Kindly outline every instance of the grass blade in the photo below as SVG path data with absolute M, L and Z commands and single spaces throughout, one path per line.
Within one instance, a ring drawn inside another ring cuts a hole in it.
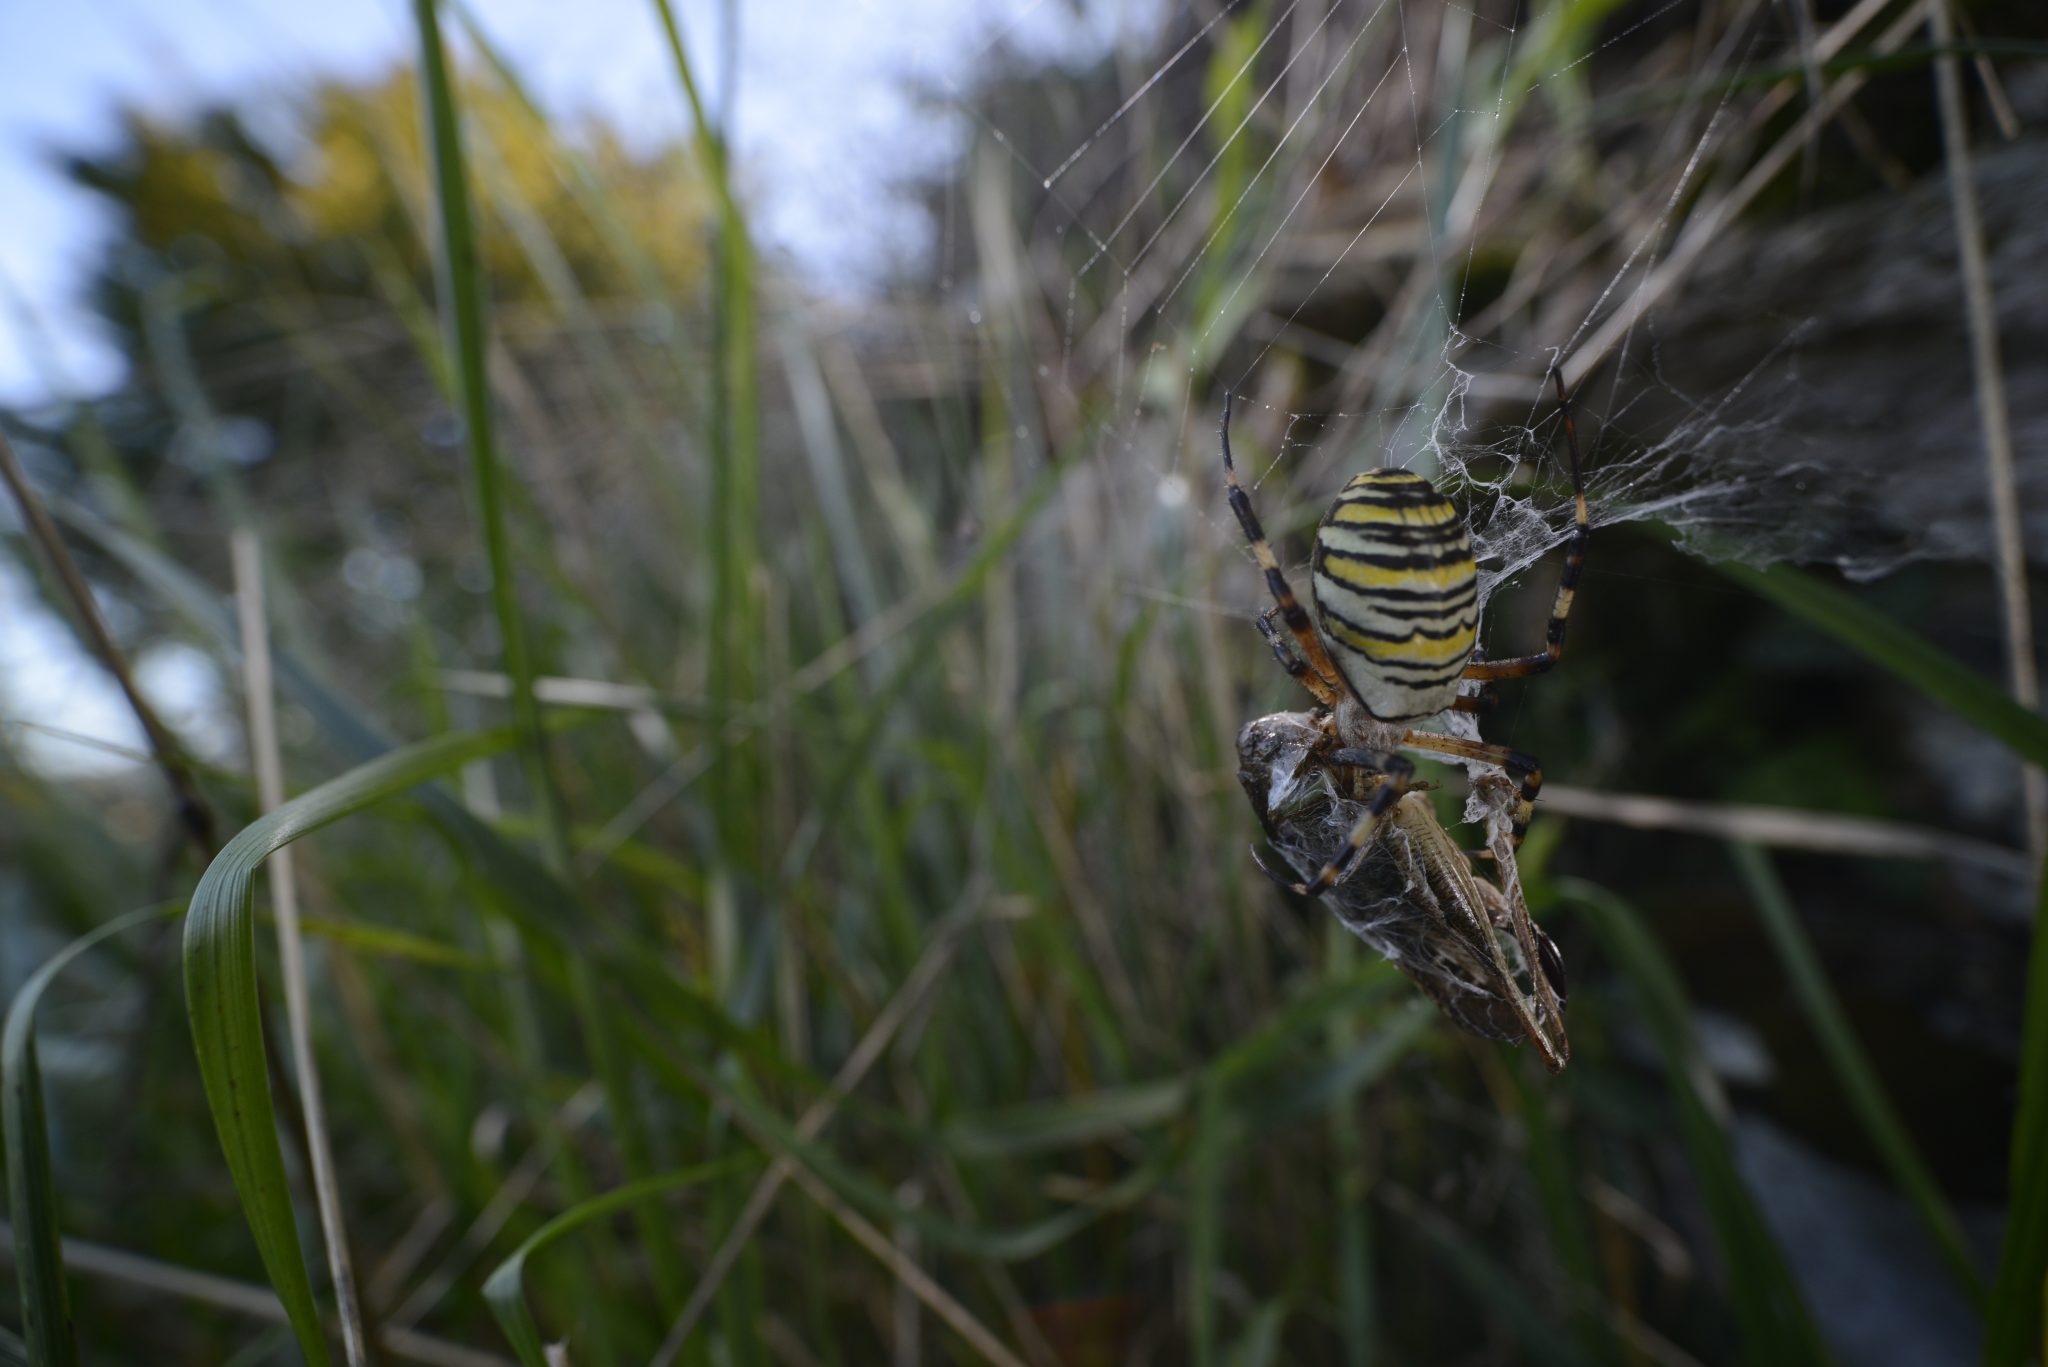
M 1485 1307 L 1486 1319 L 1505 1328 L 1530 1361 L 1561 1367 L 1591 1367 L 1595 1361 L 1550 1318 L 1547 1305 L 1529 1292 L 1511 1270 L 1501 1265 L 1473 1236 L 1453 1221 L 1404 1189 L 1390 1185 L 1381 1188 L 1380 1200 L 1414 1230 L 1450 1275 L 1465 1288 L 1471 1305 Z
M 1150 1127 L 1181 1115 L 1192 1097 L 1192 1085 L 1185 1077 L 1167 1079 L 1079 1094 L 963 1117 L 945 1125 L 940 1139 L 951 1153 L 969 1159 L 1012 1157 L 1079 1146 Z
M 1689 1158 L 1720 1251 L 1735 1315 L 1751 1360 L 1791 1364 L 1829 1361 L 1790 1269 L 1737 1167 L 1731 1141 L 1716 1111 L 1725 1105 L 1692 1032 L 1690 1005 L 1677 972 L 1632 909 L 1604 890 L 1575 880 L 1559 880 L 1558 890 L 1584 911 L 1587 922 L 1625 978 L 1664 1065 L 1678 1117 L 1680 1138 Z
M 2006 1229 L 1989 1308 L 1985 1354 L 1986 1367 L 2016 1367 L 2037 1355 L 2048 1357 L 2048 1321 L 2044 1321 L 2044 1282 L 2048 1282 L 2048 932 L 2048 891 L 2044 891 L 2037 913 L 2029 965 L 2022 1035 L 2018 1109 L 2011 1142 L 2011 1190 Z
M 483 1283 L 482 1294 L 525 1367 L 547 1367 L 548 1360 L 538 1327 L 524 1293 L 523 1276 L 526 1263 L 535 1253 L 592 1221 L 650 1201 L 659 1196 L 729 1174 L 742 1165 L 730 1160 L 642 1179 L 573 1206 L 554 1217 L 523 1242 Z
M 2011 700 L 1997 685 L 1850 594 L 1783 564 L 1761 570 L 1732 562 L 1720 562 L 1715 568 L 1878 664 L 2036 765 L 2048 765 L 2048 720 Z
M 712 281 L 713 368 L 708 397 L 712 465 L 708 535 L 712 574 L 710 640 L 711 702 L 721 714 L 742 701 L 749 684 L 753 647 L 743 611 L 748 599 L 747 579 L 754 566 L 760 482 L 754 317 L 755 298 L 752 244 L 731 181 L 729 151 L 725 135 L 708 113 L 672 0 L 653 2 L 689 112 L 698 155 L 709 175 L 717 206 L 717 262 Z M 722 849 L 733 864 L 743 863 L 745 814 L 753 798 L 752 776 L 729 756 L 713 770 L 714 810 Z
M 421 45 L 420 61 L 439 219 L 442 310 L 457 368 L 458 387 L 479 518 L 491 575 L 491 594 L 512 694 L 512 709 L 534 802 L 539 804 L 548 863 L 559 872 L 569 869 L 566 824 L 549 769 L 545 733 L 541 724 L 505 522 L 501 459 L 497 448 L 487 367 L 488 343 L 480 252 L 456 102 L 436 14 L 436 0 L 414 0 Z
M 1596 1312 L 1605 1294 L 1585 1199 L 1580 1189 L 1580 1170 L 1569 1149 L 1567 1133 L 1549 1109 L 1558 1098 L 1546 1082 L 1533 1078 L 1528 1067 L 1508 1067 L 1500 1070 L 1506 1077 L 1525 1133 L 1528 1166 L 1554 1251 L 1575 1291 L 1570 1311 L 1577 1338 L 1591 1360 L 1608 1363 L 1624 1361 L 1626 1356 L 1610 1325 Z
M 4 1078 L 4 1092 L 0 1092 L 0 1124 L 7 1156 L 8 1208 L 12 1224 L 22 1321 L 30 1361 L 53 1367 L 71 1367 L 78 1359 L 69 1311 L 59 1229 L 55 1186 L 36 1045 L 34 1014 L 44 992 L 60 972 L 86 952 L 123 931 L 183 909 L 150 907 L 123 914 L 70 943 L 45 962 L 26 982 L 10 1004 L 0 1036 L 0 1078 Z
M 1767 855 L 1755 845 L 1737 844 L 1730 847 L 1738 869 L 1807 1016 L 1867 1137 L 1925 1224 L 1962 1289 L 1981 1310 L 1985 1306 L 1986 1290 L 1958 1221 L 1887 1098 L 1867 1055 L 1859 1044 Z
M 302 1256 L 277 1136 L 263 1042 L 254 953 L 252 898 L 254 873 L 268 854 L 308 833 L 471 761 L 504 751 L 522 739 L 515 728 L 443 736 L 399 750 L 354 769 L 278 807 L 234 836 L 209 866 L 191 900 L 183 941 L 188 1014 L 208 1104 L 244 1211 L 268 1275 L 283 1302 L 303 1353 L 317 1367 L 328 1363 L 326 1342 Z

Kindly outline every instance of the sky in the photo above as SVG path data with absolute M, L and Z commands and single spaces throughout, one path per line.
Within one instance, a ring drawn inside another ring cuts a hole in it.
M 114 225 L 93 196 L 69 186 L 56 166 L 61 152 L 106 147 L 126 106 L 171 119 L 219 101 L 273 106 L 322 77 L 370 79 L 409 57 L 415 38 L 408 0 L 0 0 L 0 408 L 99 393 L 119 385 L 122 367 L 82 298 L 87 270 Z M 710 106 L 730 109 L 751 224 L 765 245 L 813 280 L 844 287 L 922 245 L 926 224 L 890 188 L 940 166 L 966 142 L 964 120 L 938 117 L 914 93 L 960 90 L 977 61 L 997 44 L 1043 60 L 1079 60 L 1146 31 L 1161 7 L 1151 0 L 1115 0 L 1087 7 L 1056 0 L 733 0 L 741 29 L 729 43 L 717 0 L 675 0 Z M 687 115 L 652 0 L 470 0 L 472 12 L 556 119 L 595 115 L 647 146 L 687 132 Z M 17 568 L 0 561 L 0 722 L 17 726 L 23 752 L 45 770 L 99 773 L 128 762 L 104 746 L 139 748 L 142 738 L 111 683 L 35 599 Z M 169 647 L 137 668 L 168 713 L 187 719 L 199 747 L 225 759 L 234 747 L 219 725 L 230 691 L 203 655 Z M 55 732 L 96 739 L 98 746 L 63 741 Z
M 0 260 L 0 405 L 30 403 L 53 392 L 98 392 L 119 381 L 118 362 L 78 297 L 83 274 L 111 223 L 91 196 L 67 186 L 53 162 L 59 151 L 106 146 L 124 105 L 170 118 L 213 101 L 281 100 L 320 76 L 368 78 L 407 58 L 415 39 L 407 0 L 172 0 L 71 0 L 55 5 L 0 0 Z M 840 280 L 877 268 L 882 253 L 914 246 L 919 225 L 888 186 L 943 162 L 963 141 L 960 121 L 933 118 L 912 100 L 912 82 L 940 92 L 956 87 L 994 41 L 1046 59 L 1097 52 L 1117 35 L 1133 33 L 1156 7 L 1141 0 L 1097 6 L 1078 18 L 1067 0 L 754 0 L 738 4 L 737 138 L 756 228 L 769 246 L 783 248 L 814 275 Z M 472 0 L 473 13 L 556 116 L 598 115 L 645 145 L 685 132 L 684 106 L 651 0 Z M 723 107 L 727 48 L 714 0 L 677 0 L 683 27 L 714 107 Z

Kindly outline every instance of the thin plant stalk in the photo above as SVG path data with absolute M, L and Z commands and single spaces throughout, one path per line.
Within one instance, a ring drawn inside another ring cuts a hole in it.
M 1959 59 L 1954 55 L 1955 34 L 1948 0 L 1933 0 L 1927 21 L 1936 56 L 1933 63 L 1944 153 L 1956 231 L 1979 422 L 1982 431 L 2010 687 L 2015 700 L 2031 710 L 2040 707 L 2040 684 L 2035 656 L 2013 438 L 2005 386 L 1994 295 L 1972 169 Z M 2023 767 L 2028 845 L 2037 864 L 2048 857 L 2048 775 L 2037 765 Z
M 347 1361 L 351 1367 L 367 1367 L 366 1339 L 347 1240 L 340 1190 L 313 1041 L 292 849 L 284 847 L 270 857 L 269 872 L 290 1043 L 305 1126 L 312 1179 Z M 260 549 L 254 532 L 242 527 L 233 533 L 231 547 L 249 719 L 249 739 L 261 810 L 267 812 L 282 804 L 285 797 L 276 715 Z
M 2048 937 L 2039 927 L 2048 926 L 2048 893 L 2037 904 L 2022 1022 L 2017 1111 L 2010 1142 L 2009 1211 L 1988 1316 L 1983 1360 L 1988 1367 L 2020 1367 L 2041 1352 L 2048 1337 L 2044 1313 L 2044 1285 L 2048 1285 Z M 2041 884 L 2048 890 L 2048 875 Z
M 173 793 L 180 823 L 201 859 L 210 859 L 215 851 L 214 820 L 181 747 L 141 693 L 125 658 L 101 615 L 86 580 L 66 548 L 49 513 L 29 483 L 4 432 L 0 430 L 0 474 L 21 508 L 31 536 L 51 565 L 90 647 L 115 679 L 147 736 L 155 762 Z

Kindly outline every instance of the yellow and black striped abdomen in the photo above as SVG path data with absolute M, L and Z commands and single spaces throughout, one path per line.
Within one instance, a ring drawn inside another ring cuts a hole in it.
M 1319 526 L 1313 557 L 1313 593 L 1318 624 L 1330 652 L 1356 697 L 1375 718 L 1392 722 L 1426 719 L 1451 707 L 1477 637 L 1477 574 L 1467 527 L 1454 505 L 1418 474 L 1380 468 L 1355 476 L 1344 488 Z

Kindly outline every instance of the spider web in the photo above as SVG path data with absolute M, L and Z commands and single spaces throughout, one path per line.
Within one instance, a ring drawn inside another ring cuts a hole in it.
M 940 207 L 941 277 L 985 354 L 984 375 L 1025 377 L 1012 409 L 1045 414 L 1044 450 L 1088 462 L 1062 485 L 1072 526 L 1091 530 L 1084 569 L 1064 544 L 1041 596 L 1047 620 L 1128 617 L 1142 601 L 1247 620 L 1269 601 L 1223 498 L 1216 420 L 1231 393 L 1239 470 L 1284 556 L 1353 471 L 1388 464 L 1425 473 L 1466 510 L 1480 567 L 1482 646 L 1497 657 L 1532 647 L 1484 620 L 1491 596 L 1553 554 L 1572 533 L 1571 497 L 1552 367 L 1571 389 L 1594 525 L 1657 521 L 1688 551 L 1714 560 L 1822 562 L 1870 578 L 1924 557 L 1983 557 L 1988 526 L 1981 480 L 1957 476 L 1952 432 L 1899 441 L 1908 424 L 1870 399 L 1868 379 L 1823 343 L 1885 292 L 1829 255 L 1870 219 L 1799 221 L 1790 240 L 1748 212 L 1768 187 L 1794 179 L 1857 78 L 1752 80 L 1758 69 L 1808 69 L 1846 51 L 1893 51 L 1916 30 L 1877 26 L 1873 4 L 1806 35 L 1779 6 L 1527 5 L 1518 0 L 1214 0 L 1139 26 L 1052 111 L 999 82 L 989 98 L 946 92 L 972 116 L 972 164 Z M 1372 891 L 1365 880 L 1346 923 L 1389 953 L 1415 907 L 1412 888 Z M 1958 313 L 1952 263 L 1920 243 L 1917 278 L 1951 328 Z M 1945 242 L 1947 205 L 1936 189 L 1884 234 Z M 1336 830 L 1283 825 L 1299 877 L 1340 844 Z M 1475 782 L 1463 818 L 1483 830 L 1507 820 Z M 1957 366 L 1948 414 L 1968 411 L 1968 368 Z M 1452 712 L 1430 725 L 1471 738 L 1477 719 Z M 1876 239 L 1861 260 L 1895 262 L 1913 253 Z M 1410 971 L 1471 980 L 1403 952 Z
M 1124 565 L 1127 588 L 1170 594 L 1147 569 L 1168 523 L 1219 549 L 1239 540 L 1221 500 L 1215 424 L 1225 390 L 1236 394 L 1239 462 L 1273 532 L 1299 531 L 1352 470 L 1390 464 L 1425 472 L 1469 510 L 1485 598 L 1561 544 L 1571 525 L 1551 365 L 1573 386 L 1595 524 L 1658 520 L 1689 550 L 1713 558 L 1826 562 L 1866 578 L 1926 556 L 1982 556 L 1986 514 L 1977 481 L 1954 478 L 1953 443 L 1934 467 L 1818 425 L 1841 417 L 1808 400 L 1800 364 L 1813 335 L 1794 298 L 1741 297 L 1758 249 L 1740 215 L 1776 178 L 1795 173 L 1840 102 L 1788 80 L 1754 82 L 1749 73 L 1906 41 L 1859 12 L 1816 35 L 1796 33 L 1778 7 L 1737 7 L 1728 21 L 1674 1 L 1598 9 L 1596 33 L 1575 32 L 1589 8 L 1401 0 L 1223 0 L 1137 24 L 1069 109 L 1053 115 L 963 95 L 981 158 L 1007 172 L 1014 201 L 992 214 L 978 182 L 945 205 L 939 255 L 983 336 L 1021 300 L 1034 314 L 1045 403 L 1085 436 L 1109 526 L 1155 528 Z M 1748 315 L 1734 346 L 1725 313 Z

